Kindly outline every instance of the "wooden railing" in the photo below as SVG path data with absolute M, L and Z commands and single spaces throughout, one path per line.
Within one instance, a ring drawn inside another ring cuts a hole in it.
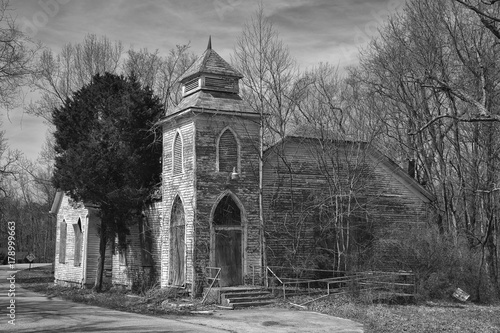
M 327 296 L 335 294 L 343 294 L 355 291 L 363 292 L 370 290 L 386 294 L 390 296 L 414 296 L 416 293 L 416 286 L 415 275 L 411 272 L 402 271 L 400 272 L 383 272 L 373 271 L 349 273 L 345 272 L 334 272 L 342 276 L 317 279 L 313 279 L 294 277 L 289 277 L 278 274 L 270 267 L 266 267 L 266 287 L 269 287 L 269 278 L 267 272 L 271 273 L 271 277 L 280 285 L 284 298 L 288 297 L 287 293 L 295 295 L 299 293 L 318 294 L 327 293 L 323 295 L 298 306 L 302 306 L 306 304 Z

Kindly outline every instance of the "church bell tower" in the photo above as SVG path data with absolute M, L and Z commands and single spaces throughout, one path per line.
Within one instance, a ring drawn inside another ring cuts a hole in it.
M 199 295 L 209 281 L 217 275 L 221 286 L 236 286 L 260 277 L 262 273 L 261 262 L 262 254 L 259 215 L 259 179 L 260 115 L 252 110 L 239 94 L 239 80 L 243 77 L 213 50 L 210 38 L 207 49 L 193 64 L 181 78 L 182 90 L 182 99 L 178 106 L 163 118 L 163 202 L 164 214 L 161 268 L 161 286 L 184 286 Z

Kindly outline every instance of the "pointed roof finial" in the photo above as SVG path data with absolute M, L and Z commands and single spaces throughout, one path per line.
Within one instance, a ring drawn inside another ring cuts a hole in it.
M 209 39 L 207 47 L 207 49 L 212 49 L 211 40 L 211 35 L 209 35 Z

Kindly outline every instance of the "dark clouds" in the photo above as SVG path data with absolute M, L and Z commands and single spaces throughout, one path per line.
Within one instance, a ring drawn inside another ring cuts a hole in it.
M 228 60 L 243 25 L 257 9 L 260 0 L 187 0 L 183 1 L 165 0 L 84 0 L 42 0 L 38 1 L 10 0 L 11 5 L 15 10 L 19 24 L 57 53 L 65 43 L 80 43 L 86 34 L 106 35 L 110 40 L 121 40 L 125 48 L 147 48 L 152 51 L 158 49 L 161 54 L 165 54 L 176 45 L 190 43 L 195 54 L 200 54 L 204 51 L 209 35 L 212 35 L 213 48 Z M 329 62 L 342 67 L 357 63 L 357 48 L 367 43 L 376 33 L 376 29 L 385 17 L 400 7 L 404 0 L 263 0 L 264 9 L 285 43 L 289 46 L 291 53 L 302 67 L 310 67 L 320 62 Z M 25 116 L 23 128 L 18 125 L 22 117 L 17 117 L 10 125 L 4 120 L 3 128 L 7 130 L 11 145 L 28 153 L 30 158 L 36 158 L 36 147 L 41 147 L 45 134 L 43 120 Z

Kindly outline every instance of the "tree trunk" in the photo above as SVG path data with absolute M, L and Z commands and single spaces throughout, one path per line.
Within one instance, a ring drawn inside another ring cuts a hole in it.
M 486 271 L 487 275 L 495 293 L 496 298 L 500 298 L 500 288 L 499 281 L 497 273 L 497 264 L 496 251 L 495 236 L 496 232 L 495 227 L 495 217 L 493 217 L 487 232 L 485 261 L 486 263 Z
M 94 288 L 97 292 L 102 290 L 103 279 L 104 273 L 104 268 L 106 252 L 107 244 L 107 235 L 106 224 L 101 221 L 100 239 L 99 250 L 99 255 L 96 272 L 96 278 Z

